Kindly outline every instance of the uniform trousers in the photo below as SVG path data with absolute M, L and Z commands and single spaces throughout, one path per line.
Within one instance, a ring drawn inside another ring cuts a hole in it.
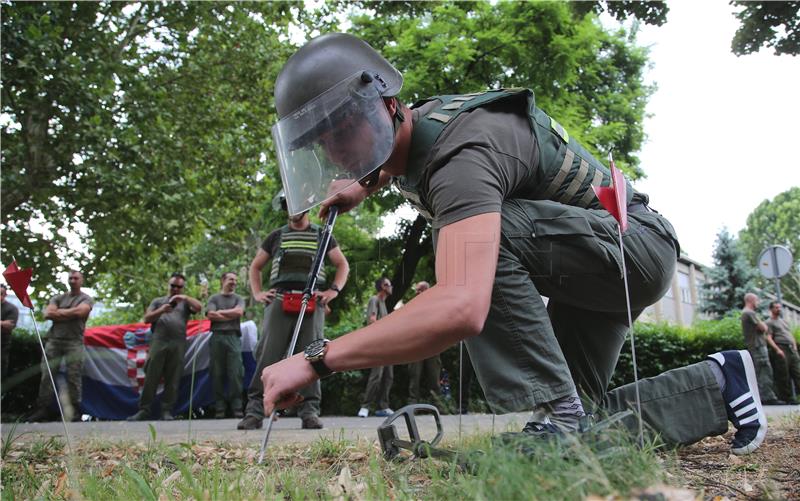
M 261 374 L 264 368 L 285 358 L 299 315 L 283 312 L 282 299 L 276 298 L 265 310 L 261 336 L 255 347 L 256 369 L 248 389 L 248 400 L 245 411 L 246 415 L 264 419 L 263 398 L 263 384 L 261 380 Z M 305 314 L 304 320 L 299 332 L 297 342 L 294 353 L 303 352 L 306 346 L 315 340 L 324 338 L 324 312 L 319 303 L 313 312 Z M 305 398 L 298 408 L 298 415 L 302 418 L 320 415 L 321 388 L 319 380 L 298 392 Z
M 139 409 L 152 413 L 152 406 L 158 386 L 163 378 L 163 392 L 161 398 L 161 413 L 171 413 L 177 399 L 180 380 L 183 373 L 187 343 L 185 337 L 166 336 L 154 334 L 150 343 L 147 359 L 145 365 L 145 379 L 139 402 Z
M 800 393 L 800 356 L 790 343 L 775 342 L 784 353 L 786 357 L 781 357 L 770 350 L 770 359 L 773 370 L 775 390 L 779 399 L 786 401 L 792 398 L 792 382 L 796 392 Z
M 83 338 L 75 339 L 51 338 L 46 341 L 45 350 L 55 381 L 59 382 L 58 372 L 63 361 L 66 371 L 66 388 L 69 402 L 72 406 L 75 413 L 79 413 L 82 396 L 82 373 L 85 354 Z M 48 408 L 53 401 L 54 391 L 44 356 L 40 362 L 41 374 L 38 396 L 36 406 L 39 410 Z
M 371 369 L 362 401 L 361 407 L 366 408 L 373 406 L 376 410 L 380 410 L 390 408 L 389 396 L 393 381 L 393 365 L 375 367 Z
M 760 396 L 762 401 L 767 401 L 776 400 L 777 396 L 774 390 L 773 372 L 773 368 L 770 362 L 770 357 L 769 350 L 766 345 L 758 348 L 747 348 L 750 354 L 754 364 L 758 383 Z
M 432 400 L 432 395 L 438 397 L 440 392 L 440 387 L 439 383 L 441 368 L 441 360 L 439 355 L 427 359 L 415 362 L 408 365 L 409 380 L 409 386 L 408 390 L 410 403 L 426 402 Z
M 225 331 L 214 331 L 210 340 L 210 364 L 212 380 L 212 385 L 215 402 L 215 409 L 218 418 L 225 413 L 227 402 L 233 411 L 242 411 L 242 400 L 244 369 L 242 357 L 242 351 L 241 332 L 232 330 Z M 225 386 L 227 382 L 227 395 Z
M 585 209 L 550 201 L 508 200 L 503 204 L 500 249 L 489 314 L 481 334 L 466 340 L 473 366 L 491 408 L 498 413 L 525 411 L 576 392 L 590 405 L 594 405 L 609 413 L 635 408 L 634 384 L 607 390 L 628 331 L 626 306 L 616 222 L 605 210 Z M 701 362 L 640 381 L 643 420 L 669 443 L 689 444 L 706 436 L 723 433 L 728 427 L 722 395 L 708 364 Z M 657 213 L 644 209 L 628 215 L 629 228 L 623 236 L 633 318 L 637 317 L 645 307 L 659 300 L 670 285 L 675 269 L 678 245 L 672 225 Z M 542 296 L 550 298 L 546 306 Z

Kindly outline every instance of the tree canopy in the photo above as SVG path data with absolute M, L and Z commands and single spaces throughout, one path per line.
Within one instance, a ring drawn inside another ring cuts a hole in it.
M 754 53 L 765 47 L 772 48 L 776 55 L 797 55 L 800 51 L 800 1 L 748 1 L 732 0 L 731 4 L 742 9 L 734 15 L 742 22 L 735 34 L 731 44 L 733 53 L 739 56 Z
M 757 260 L 764 249 L 772 245 L 785 245 L 790 251 L 794 259 L 794 265 L 790 273 L 781 279 L 781 291 L 784 299 L 800 306 L 800 256 L 800 187 L 793 187 L 770 200 L 765 200 L 747 217 L 746 227 L 739 233 L 739 238 L 748 263 L 757 268 Z M 774 293 L 774 281 L 765 279 L 758 273 L 757 281 L 761 288 Z
M 285 215 L 270 210 L 269 201 L 280 185 L 269 130 L 275 119 L 272 97 L 273 82 L 284 61 L 296 48 L 295 41 L 338 28 L 343 15 L 348 19 L 349 31 L 366 39 L 406 75 L 402 98 L 408 102 L 439 93 L 469 92 L 490 87 L 528 86 L 535 91 L 538 105 L 559 119 L 575 137 L 601 158 L 610 149 L 631 177 L 642 176 L 637 155 L 644 139 L 642 121 L 651 89 L 642 82 L 648 52 L 635 44 L 635 32 L 604 29 L 592 11 L 582 12 L 567 3 L 487 2 L 331 2 L 309 12 L 300 3 L 202 2 L 136 3 L 2 2 L 2 253 L 36 269 L 34 288 L 41 299 L 62 286 L 55 283 L 56 273 L 67 268 L 70 259 L 87 273 L 87 282 L 105 298 L 134 304 L 139 314 L 152 296 L 162 294 L 169 271 L 187 273 L 190 293 L 198 293 L 202 276 L 215 288 L 221 271 L 243 272 L 265 235 L 285 221 Z M 381 218 L 403 203 L 398 193 L 386 190 L 337 223 L 336 235 L 353 267 L 351 286 L 338 301 L 336 314 L 353 323 L 360 322 L 363 297 L 379 274 L 389 274 L 396 285 L 433 277 L 430 236 L 424 220 L 402 221 L 392 237 L 377 238 Z M 655 20 L 667 11 L 633 3 L 628 6 Z M 611 2 L 592 5 L 622 15 L 622 6 Z M 394 301 L 407 291 L 396 286 Z M 79 243 L 66 239 L 77 234 Z

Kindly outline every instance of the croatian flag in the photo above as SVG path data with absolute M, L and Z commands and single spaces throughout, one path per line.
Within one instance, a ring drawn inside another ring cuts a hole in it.
M 86 351 L 83 380 L 82 412 L 101 419 L 118 420 L 127 418 L 138 410 L 139 395 L 144 383 L 144 370 L 151 334 L 147 323 L 87 328 L 83 337 Z M 193 405 L 195 409 L 213 404 L 213 393 L 209 370 L 209 360 L 210 320 L 190 320 L 187 324 L 187 349 L 176 407 L 170 411 L 176 414 L 188 412 L 191 381 L 192 359 L 196 354 Z M 253 320 L 241 324 L 242 340 L 242 356 L 245 372 L 242 391 L 246 391 L 255 370 L 254 350 L 258 331 Z M 154 405 L 154 415 L 158 415 L 163 384 L 159 384 Z

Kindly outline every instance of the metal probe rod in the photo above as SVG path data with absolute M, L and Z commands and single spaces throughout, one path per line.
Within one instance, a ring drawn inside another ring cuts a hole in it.
M 322 267 L 338 212 L 338 208 L 332 205 L 329 209 L 327 221 L 322 234 L 322 238 L 305 288 L 303 294 L 300 311 L 285 358 L 291 357 L 294 353 L 301 326 L 304 318 L 308 303 L 312 297 L 319 273 Z M 274 420 L 278 409 L 276 407 L 272 412 L 270 416 L 262 443 L 258 460 L 258 464 L 262 464 Z M 261 377 L 257 373 L 254 377 Z

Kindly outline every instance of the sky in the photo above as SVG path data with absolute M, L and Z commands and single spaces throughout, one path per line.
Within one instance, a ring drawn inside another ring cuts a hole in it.
M 775 56 L 770 48 L 752 55 L 737 57 L 729 50 L 732 37 L 739 24 L 726 0 L 698 1 L 671 1 L 667 23 L 660 27 L 643 26 L 637 38 L 639 45 L 650 47 L 651 67 L 646 79 L 659 87 L 649 101 L 644 128 L 648 138 L 639 156 L 647 178 L 634 184 L 635 188 L 648 194 L 653 208 L 665 215 L 675 226 L 684 252 L 692 259 L 706 265 L 713 265 L 712 256 L 716 235 L 723 226 L 735 235 L 746 226 L 746 217 L 763 201 L 800 184 L 800 157 L 790 148 L 800 142 L 800 56 Z

